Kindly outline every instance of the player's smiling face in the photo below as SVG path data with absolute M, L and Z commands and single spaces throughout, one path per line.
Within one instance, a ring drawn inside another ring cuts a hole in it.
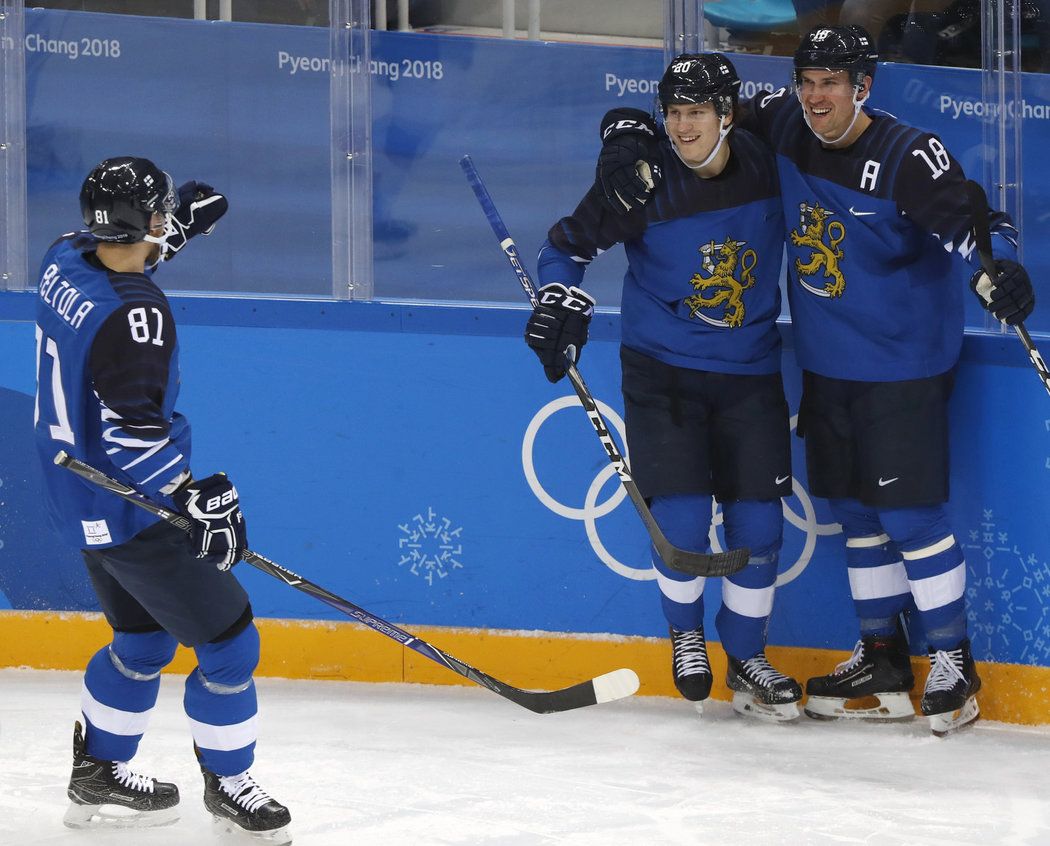
M 848 71 L 842 70 L 834 71 L 815 69 L 801 70 L 798 86 L 799 99 L 805 111 L 812 130 L 820 136 L 828 140 L 837 139 L 846 131 L 854 117 L 854 87 L 850 80 Z M 870 76 L 858 96 L 862 98 L 870 86 Z
M 668 104 L 664 122 L 669 136 L 676 146 L 682 158 L 687 164 L 698 165 L 708 157 L 719 139 L 720 120 L 712 102 L 699 104 Z

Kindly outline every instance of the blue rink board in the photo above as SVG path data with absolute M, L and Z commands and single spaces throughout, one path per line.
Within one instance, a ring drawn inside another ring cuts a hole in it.
M 183 362 L 182 407 L 195 426 L 194 465 L 197 475 L 225 469 L 241 490 L 253 548 L 395 623 L 660 636 L 666 631 L 649 571 L 647 537 L 628 500 L 598 515 L 617 487 L 609 480 L 608 460 L 566 385 L 549 386 L 530 352 L 507 327 L 524 319 L 522 312 L 447 310 L 342 304 L 320 319 L 295 319 L 313 328 L 348 319 L 357 329 L 288 328 L 286 309 L 275 303 L 253 328 L 220 325 L 225 319 L 221 302 L 177 301 Z M 1050 473 L 1050 404 L 1015 341 L 1004 339 L 994 360 L 964 360 L 953 405 L 953 519 L 969 565 L 971 630 L 978 658 L 1050 666 L 1050 534 L 1044 498 Z M 33 329 L 30 323 L 0 321 L 0 421 L 6 434 L 0 443 L 0 592 L 14 608 L 91 609 L 91 594 L 75 553 L 62 549 L 40 513 L 39 469 L 32 454 Z M 842 542 L 823 503 L 806 495 L 800 444 L 795 440 L 796 495 L 786 502 L 796 517 L 788 524 L 771 643 L 849 649 L 856 631 L 842 556 Z M 602 314 L 580 365 L 595 395 L 620 416 L 617 320 Z M 327 607 L 241 565 L 257 614 L 272 617 L 344 619 Z M 528 442 L 537 480 L 552 500 L 550 509 L 530 486 L 522 464 Z M 785 362 L 792 408 L 797 408 L 799 377 L 789 353 Z M 719 582 L 708 584 L 708 624 L 718 604 Z M 219 373 L 212 363 L 219 348 L 229 365 Z M 588 532 L 587 492 L 592 494 L 593 540 Z

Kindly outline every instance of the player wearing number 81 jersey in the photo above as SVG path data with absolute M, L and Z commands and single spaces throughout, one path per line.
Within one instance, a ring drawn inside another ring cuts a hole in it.
M 290 813 L 261 789 L 250 774 L 256 741 L 256 694 L 252 676 L 259 659 L 260 642 L 247 594 L 230 569 L 246 549 L 247 539 L 237 491 L 223 473 L 195 481 L 190 471 L 190 426 L 174 408 L 179 391 L 178 337 L 167 299 L 153 281 L 153 269 L 197 234 L 207 234 L 226 210 L 226 199 L 201 182 L 187 182 L 176 191 L 169 175 L 144 158 L 122 157 L 104 160 L 86 177 L 79 199 L 87 231 L 63 236 L 50 247 L 42 262 L 37 305 L 37 396 L 34 431 L 45 478 L 48 510 L 59 531 L 81 551 L 94 589 L 114 636 L 88 662 L 81 699 L 84 724 L 76 723 L 66 825 L 76 828 L 167 824 L 177 819 L 177 786 L 137 774 L 129 768 L 158 696 L 161 670 L 172 660 L 178 642 L 195 649 L 198 665 L 186 679 L 184 705 L 202 772 L 205 806 L 226 824 L 269 836 L 269 843 L 283 843 Z M 53 458 L 62 449 L 189 519 L 189 534 L 56 466 Z

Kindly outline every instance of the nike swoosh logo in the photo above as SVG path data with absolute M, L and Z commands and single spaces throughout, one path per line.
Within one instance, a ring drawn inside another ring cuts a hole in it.
M 877 484 L 881 487 L 888 485 L 898 480 L 900 477 L 895 477 L 888 479 L 884 479 L 880 477 Z
M 778 476 L 775 481 L 775 485 L 779 485 L 791 478 L 790 474 L 782 477 Z
M 877 214 L 873 211 L 857 211 L 851 206 L 849 210 L 852 215 L 858 217 L 863 216 L 867 216 Z

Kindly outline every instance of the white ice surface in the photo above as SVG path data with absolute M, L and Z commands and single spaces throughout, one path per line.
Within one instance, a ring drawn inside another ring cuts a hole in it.
M 929 736 L 925 721 L 879 726 L 803 721 L 786 725 L 759 724 L 736 716 L 725 702 L 708 702 L 702 720 L 684 700 L 639 697 L 563 714 L 536 716 L 481 688 L 260 680 L 260 740 L 254 773 L 262 785 L 291 808 L 296 846 L 363 844 L 430 846 L 434 844 L 688 846 L 703 844 L 869 844 L 873 846 L 961 844 L 1050 844 L 1050 731 L 985 723 L 943 741 Z M 0 845 L 201 846 L 250 842 L 247 838 L 217 835 L 200 801 L 200 782 L 181 705 L 181 681 L 165 676 L 158 705 L 134 766 L 180 784 L 183 817 L 172 827 L 128 832 L 78 832 L 63 828 L 73 720 L 78 716 L 80 673 L 0 669 Z

